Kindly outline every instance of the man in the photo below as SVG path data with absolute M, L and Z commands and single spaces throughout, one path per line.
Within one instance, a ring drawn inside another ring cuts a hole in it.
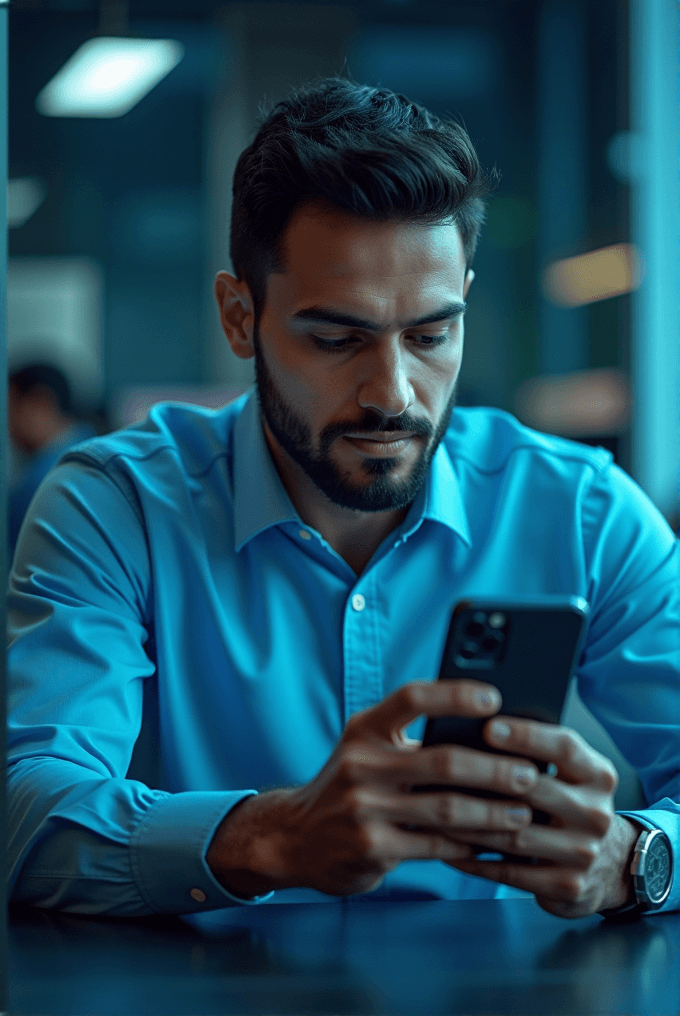
M 144 423 L 90 443 L 62 460 L 34 502 L 17 553 L 11 591 L 10 805 L 12 898 L 71 911 L 113 914 L 178 913 L 265 901 L 318 900 L 359 893 L 424 893 L 450 899 L 534 895 L 543 909 L 569 918 L 638 904 L 629 864 L 641 835 L 676 844 L 680 819 L 677 726 L 680 704 L 678 546 L 665 520 L 606 452 L 532 432 L 502 410 L 453 408 L 463 349 L 463 317 L 487 185 L 468 135 L 398 96 L 331 78 L 278 105 L 241 158 L 235 174 L 231 250 L 235 274 L 219 272 L 215 287 L 223 328 L 235 355 L 256 358 L 257 387 L 219 412 L 161 403 Z M 580 693 L 640 773 L 650 807 L 615 815 L 613 764 L 566 728 L 512 719 L 484 735 L 503 755 L 418 743 L 426 715 L 491 717 L 503 707 L 486 682 L 435 682 L 452 607 L 464 594 L 540 597 L 545 592 L 585 596 L 593 611 L 579 673 Z M 126 778 L 140 723 L 143 680 L 157 685 L 161 787 Z M 412 786 L 435 783 L 493 790 L 498 801 L 447 791 L 412 794 Z M 531 866 L 476 858 L 473 846 L 538 858 Z M 556 764 L 556 776 L 539 775 L 529 757 Z M 552 815 L 549 827 L 530 823 L 534 806 Z M 680 906 L 678 884 L 664 898 L 662 910 Z
M 8 560 L 11 561 L 21 524 L 34 493 L 51 468 L 68 448 L 95 435 L 95 429 L 89 421 L 77 419 L 73 412 L 70 385 L 62 370 L 48 363 L 31 363 L 13 371 L 9 377 L 8 396 L 8 426 L 9 436 L 19 452 L 28 457 L 8 490 Z

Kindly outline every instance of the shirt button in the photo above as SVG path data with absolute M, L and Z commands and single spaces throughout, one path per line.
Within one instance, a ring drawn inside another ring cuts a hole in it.
M 352 605 L 355 611 L 362 611 L 365 607 L 365 599 L 362 594 L 356 593 L 352 598 Z
M 311 535 L 307 530 L 301 529 L 299 532 L 299 536 L 303 539 L 308 541 L 311 540 L 312 536 Z
M 206 901 L 207 897 L 205 893 L 201 889 L 197 888 L 192 888 L 190 892 L 191 898 L 197 902 L 202 903 Z

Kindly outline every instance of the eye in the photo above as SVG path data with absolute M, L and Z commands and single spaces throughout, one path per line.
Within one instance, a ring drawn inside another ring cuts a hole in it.
M 330 352 L 343 350 L 354 340 L 350 338 L 337 340 L 326 340 L 314 335 L 310 335 L 311 340 L 316 347 L 322 350 Z M 431 348 L 445 343 L 449 338 L 448 334 L 434 336 L 428 335 L 419 335 L 415 336 L 418 345 L 424 348 Z
M 343 349 L 351 340 L 347 339 L 335 340 L 336 341 L 326 340 L 314 335 L 310 335 L 311 340 L 317 348 L 327 351 L 335 351 Z

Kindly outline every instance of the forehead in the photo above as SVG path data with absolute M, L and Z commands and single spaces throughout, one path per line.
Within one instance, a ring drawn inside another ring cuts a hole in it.
M 296 302 L 323 297 L 351 298 L 384 297 L 388 302 L 441 296 L 443 292 L 461 295 L 465 273 L 464 253 L 459 228 L 453 223 L 425 225 L 408 222 L 378 222 L 354 216 L 339 210 L 303 206 L 294 213 L 283 235 L 284 272 L 270 276 L 268 290 Z

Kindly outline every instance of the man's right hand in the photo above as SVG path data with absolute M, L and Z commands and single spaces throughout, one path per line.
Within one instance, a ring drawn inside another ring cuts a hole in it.
M 531 822 L 532 809 L 524 805 L 525 819 L 510 816 L 510 809 L 523 805 L 521 801 L 483 799 L 451 791 L 411 793 L 414 785 L 445 784 L 485 789 L 521 799 L 522 789 L 513 776 L 514 764 L 538 771 L 526 758 L 499 755 L 452 745 L 423 747 L 403 735 L 404 729 L 420 715 L 488 717 L 498 712 L 502 702 L 496 689 L 475 679 L 408 683 L 375 706 L 351 717 L 333 754 L 317 776 L 304 786 L 250 795 L 229 812 L 216 831 L 205 858 L 214 875 L 228 891 L 246 898 L 287 887 L 310 887 L 338 897 L 376 889 L 389 871 L 406 859 L 437 859 L 449 862 L 474 855 L 471 845 L 456 840 L 456 832 L 514 830 Z M 483 693 L 493 696 L 484 702 Z

